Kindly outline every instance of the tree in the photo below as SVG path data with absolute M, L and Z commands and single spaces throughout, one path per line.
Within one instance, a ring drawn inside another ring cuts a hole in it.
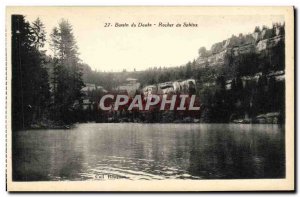
M 261 32 L 260 27 L 258 26 L 256 26 L 254 32 L 257 33 Z
M 32 23 L 32 27 L 31 27 L 34 37 L 33 35 L 34 40 L 33 40 L 35 48 L 39 49 L 40 48 L 44 47 L 46 39 L 46 34 L 44 25 L 41 21 L 40 18 L 38 18 Z
M 31 27 L 29 23 L 25 19 L 23 15 L 12 15 L 12 88 L 12 126 L 13 130 L 23 129 L 29 126 L 34 122 L 40 119 L 44 115 L 49 99 L 49 87 L 47 70 L 44 67 L 44 54 L 38 49 L 44 45 L 45 38 L 42 32 L 43 29 L 40 25 L 41 23 Z
M 207 55 L 207 51 L 205 47 L 201 47 L 198 51 L 199 56 L 202 57 L 206 57 Z
M 46 34 L 44 25 L 41 20 L 38 18 L 32 23 L 31 28 L 31 30 L 33 34 L 32 38 L 33 38 L 32 42 L 39 62 L 35 69 L 36 69 L 36 79 L 35 79 L 38 86 L 36 90 L 37 91 L 36 104 L 37 109 L 35 110 L 36 112 L 36 116 L 39 120 L 44 113 L 44 110 L 47 108 L 50 101 L 50 90 L 49 77 L 47 69 L 45 67 L 46 55 L 45 53 L 46 51 L 42 49 L 45 45 L 46 38 Z
M 53 53 L 54 57 L 58 58 L 59 56 L 59 45 L 61 41 L 60 40 L 60 35 L 59 31 L 57 27 L 55 27 L 55 29 L 54 27 L 50 36 L 51 38 L 50 47 Z
M 190 62 L 188 62 L 186 66 L 185 78 L 190 78 L 192 75 L 192 63 Z
M 53 69 L 53 93 L 56 110 L 59 115 L 58 117 L 66 122 L 73 121 L 71 117 L 67 118 L 66 114 L 70 114 L 73 105 L 75 101 L 81 102 L 81 90 L 84 85 L 82 78 L 82 65 L 78 56 L 78 49 L 71 25 L 68 21 L 62 19 L 58 26 L 53 29 L 51 36 L 51 47 L 54 54 Z
M 267 30 L 269 28 L 265 25 L 263 25 L 262 28 L 262 30 Z

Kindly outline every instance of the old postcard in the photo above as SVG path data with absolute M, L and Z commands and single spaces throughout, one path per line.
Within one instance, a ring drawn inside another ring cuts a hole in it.
M 60 7 L 21 7 L 6 7 L 7 88 L 7 191 L 219 191 L 294 191 L 294 7 Z

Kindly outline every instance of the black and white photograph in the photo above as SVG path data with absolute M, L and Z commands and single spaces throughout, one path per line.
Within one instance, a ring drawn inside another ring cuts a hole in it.
M 294 7 L 118 7 L 26 7 L 7 7 L 6 19 L 7 55 L 7 181 L 9 191 L 183 191 L 294 190 Z

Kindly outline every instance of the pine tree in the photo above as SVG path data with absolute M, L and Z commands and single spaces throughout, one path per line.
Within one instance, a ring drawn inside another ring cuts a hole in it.
M 43 47 L 44 47 L 46 39 L 46 35 L 45 28 L 44 24 L 41 22 L 40 18 L 38 18 L 32 23 L 32 27 L 31 27 L 33 34 L 33 38 L 34 38 L 33 40 L 35 48 L 39 49 Z
M 185 77 L 186 78 L 190 78 L 192 75 L 192 63 L 190 62 L 188 62 L 186 66 Z
M 42 36 L 38 42 L 36 35 L 42 33 L 35 27 L 30 25 L 25 19 L 23 15 L 13 15 L 12 18 L 12 104 L 12 126 L 13 130 L 23 129 L 29 126 L 34 122 L 39 120 L 42 117 L 46 110 L 49 96 L 49 87 L 47 71 L 43 66 L 44 62 L 44 54 L 39 50 L 43 43 L 44 37 Z
M 44 25 L 38 17 L 32 24 L 31 26 L 32 36 L 32 40 L 35 52 L 37 56 L 39 63 L 36 67 L 36 76 L 35 81 L 37 96 L 35 100 L 36 102 L 36 119 L 39 119 L 44 115 L 45 111 L 49 104 L 50 99 L 50 90 L 49 77 L 47 69 L 45 67 L 46 51 L 42 49 L 45 45 L 46 38 L 46 34 Z
M 69 114 L 71 108 L 75 101 L 81 101 L 81 90 L 84 85 L 82 78 L 82 68 L 78 54 L 78 48 L 73 33 L 71 24 L 67 21 L 63 19 L 59 24 L 57 28 L 54 28 L 51 37 L 51 47 L 54 54 L 53 69 L 53 76 L 52 80 L 53 84 L 53 92 L 55 105 L 59 108 L 58 110 L 62 118 L 63 116 L 65 121 L 71 121 L 72 117 L 66 119 L 66 114 Z

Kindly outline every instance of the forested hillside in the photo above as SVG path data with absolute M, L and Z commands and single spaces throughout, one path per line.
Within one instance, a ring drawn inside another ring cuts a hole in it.
M 253 33 L 243 35 L 233 36 L 221 42 L 216 43 L 208 50 L 203 47 L 199 47 L 199 56 L 185 65 L 170 68 L 160 67 L 155 67 L 142 71 L 102 72 L 92 71 L 89 66 L 85 65 L 83 79 L 86 83 L 90 83 L 100 85 L 109 90 L 111 90 L 120 84 L 125 82 L 125 78 L 132 77 L 138 79 L 142 87 L 148 85 L 171 81 L 190 79 L 196 79 L 197 83 L 197 94 L 201 99 L 202 108 L 201 115 L 203 122 L 228 122 L 241 119 L 248 122 L 260 115 L 263 117 L 268 113 L 272 116 L 276 116 L 275 122 L 284 122 L 285 104 L 285 57 L 284 24 L 273 24 L 273 27 L 255 27 Z
M 271 27 L 255 27 L 254 32 L 250 34 L 234 36 L 215 44 L 208 50 L 203 47 L 199 47 L 199 56 L 183 65 L 169 68 L 161 67 L 153 67 L 143 71 L 126 71 L 125 69 L 121 72 L 103 72 L 92 70 L 90 66 L 82 62 L 79 57 L 78 49 L 71 25 L 67 20 L 62 19 L 51 32 L 50 36 L 46 37 L 45 26 L 38 17 L 34 22 L 30 23 L 21 15 L 12 15 L 12 123 L 14 130 L 22 129 L 30 127 L 45 127 L 60 128 L 65 125 L 77 122 L 98 120 L 102 116 L 97 107 L 99 100 L 104 92 L 92 92 L 94 99 L 91 104 L 97 106 L 87 114 L 84 110 L 83 102 L 91 102 L 90 95 L 83 95 L 83 89 L 88 83 L 108 91 L 115 91 L 117 87 L 124 83 L 127 78 L 135 78 L 140 84 L 140 88 L 165 82 L 181 81 L 191 79 L 196 80 L 196 94 L 200 98 L 201 108 L 196 117 L 202 122 L 232 122 L 253 123 L 257 122 L 270 123 L 284 123 L 285 111 L 285 38 L 284 24 L 275 24 Z M 161 117 L 152 119 L 152 123 L 166 119 L 171 123 L 179 120 L 162 117 L 161 113 L 153 112 L 153 117 Z M 44 46 L 46 42 L 50 43 L 51 55 L 47 55 Z

